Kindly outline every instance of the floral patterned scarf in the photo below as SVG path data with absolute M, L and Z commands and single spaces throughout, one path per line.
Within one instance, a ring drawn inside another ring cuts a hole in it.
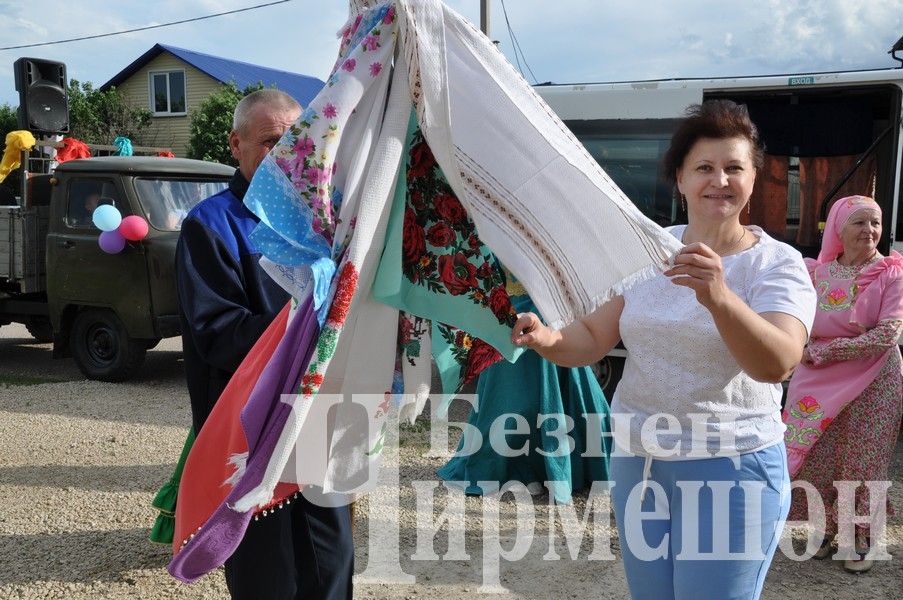
M 416 321 L 403 318 L 399 342 L 410 362 L 431 350 L 440 374 L 444 393 L 454 393 L 473 380 L 483 370 L 503 357 L 513 362 L 524 351 L 510 343 L 510 330 L 516 320 L 516 312 L 506 291 L 506 277 L 492 252 L 480 239 L 473 221 L 449 185 L 424 138 L 413 113 L 407 137 L 405 153 L 397 181 L 384 249 L 373 287 L 374 298 L 398 309 L 411 316 L 432 321 L 430 344 L 424 350 L 422 342 L 429 328 L 415 325 Z M 409 356 L 412 344 L 416 345 L 418 356 Z M 409 378 L 407 388 L 411 389 L 413 380 Z

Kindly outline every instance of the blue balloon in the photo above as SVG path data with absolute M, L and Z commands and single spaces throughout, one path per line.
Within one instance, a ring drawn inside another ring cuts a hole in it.
M 114 206 L 105 204 L 97 207 L 92 214 L 92 223 L 101 230 L 106 232 L 116 230 L 119 226 L 122 220 L 121 214 Z

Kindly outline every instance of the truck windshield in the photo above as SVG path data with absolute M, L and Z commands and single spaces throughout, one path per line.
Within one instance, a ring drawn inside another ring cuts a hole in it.
M 136 189 L 141 204 L 151 226 L 161 231 L 178 231 L 189 210 L 200 201 L 225 189 L 229 181 L 225 179 L 212 180 L 188 179 L 139 178 L 135 180 Z

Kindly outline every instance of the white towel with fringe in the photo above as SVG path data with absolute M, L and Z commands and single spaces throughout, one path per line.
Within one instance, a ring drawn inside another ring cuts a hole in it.
M 469 212 L 483 240 L 523 284 L 549 325 L 557 329 L 588 313 L 637 280 L 653 275 L 680 248 L 680 243 L 641 213 L 586 151 L 584 147 L 491 42 L 471 24 L 438 0 L 397 0 L 402 41 L 409 68 L 410 86 L 424 136 L 454 191 Z

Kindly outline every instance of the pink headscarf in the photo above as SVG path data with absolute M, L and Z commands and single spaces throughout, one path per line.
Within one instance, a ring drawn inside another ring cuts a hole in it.
M 819 263 L 827 263 L 837 258 L 843 251 L 843 246 L 840 236 L 841 231 L 853 214 L 859 210 L 867 208 L 874 208 L 881 212 L 880 206 L 870 197 L 856 195 L 839 199 L 830 208 L 817 261 Z

